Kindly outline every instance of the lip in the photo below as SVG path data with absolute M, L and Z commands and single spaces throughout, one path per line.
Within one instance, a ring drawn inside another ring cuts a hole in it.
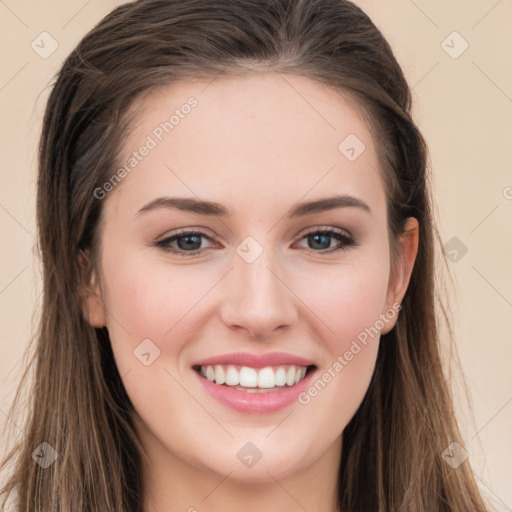
M 297 401 L 299 395 L 309 387 L 317 371 L 317 367 L 310 369 L 304 378 L 299 383 L 289 387 L 284 387 L 282 390 L 263 393 L 252 393 L 241 391 L 225 385 L 219 385 L 210 381 L 195 370 L 193 371 L 197 378 L 208 394 L 222 404 L 238 412 L 249 414 L 265 414 L 275 412 L 281 410 Z
M 277 352 L 264 354 L 252 354 L 244 352 L 238 352 L 236 353 L 226 354 L 208 358 L 194 363 L 192 366 L 204 366 L 221 365 L 248 366 L 254 368 L 262 368 L 270 366 L 288 365 L 309 366 L 316 364 L 307 359 L 294 355 L 281 352 Z

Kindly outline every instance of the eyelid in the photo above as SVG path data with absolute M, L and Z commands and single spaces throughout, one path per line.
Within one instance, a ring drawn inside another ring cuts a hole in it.
M 182 234 L 195 233 L 200 232 L 206 234 L 211 232 L 208 228 L 202 226 L 198 226 L 196 227 L 190 227 L 180 228 L 176 230 L 172 231 L 170 231 L 170 234 L 164 236 L 163 238 L 168 238 L 166 237 Z M 213 237 L 215 235 L 208 235 Z
M 168 232 L 165 234 L 156 238 L 154 243 L 159 243 L 167 240 L 170 238 L 187 235 L 188 234 L 195 234 L 200 235 L 214 242 L 217 236 L 210 234 L 208 229 L 203 227 L 196 227 L 190 228 L 186 228 L 181 228 L 177 230 Z
M 308 234 L 313 233 L 320 231 L 333 231 L 337 233 L 341 234 L 349 238 L 357 239 L 356 237 L 348 230 L 329 225 L 317 225 L 307 229 L 306 231 L 301 231 L 295 236 L 301 239 Z
M 176 231 L 172 231 L 166 234 L 155 239 L 153 244 L 157 245 L 167 241 L 171 239 L 175 239 L 182 236 L 191 235 L 196 235 L 206 239 L 213 243 L 218 243 L 215 236 L 209 234 L 205 230 L 205 228 L 183 228 Z

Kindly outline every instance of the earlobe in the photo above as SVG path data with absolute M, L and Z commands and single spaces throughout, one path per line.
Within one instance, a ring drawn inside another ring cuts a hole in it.
M 90 265 L 90 256 L 88 250 L 84 251 L 80 250 L 78 256 L 78 261 L 82 274 L 81 288 L 83 305 L 83 312 L 84 316 L 92 327 L 100 328 L 105 326 L 106 322 L 104 307 L 100 289 L 97 283 L 97 278 L 94 271 Z
M 407 220 L 405 227 L 404 232 L 400 237 L 400 249 L 399 260 L 392 273 L 392 277 L 389 282 L 387 298 L 387 308 L 396 309 L 395 305 L 401 304 L 407 290 L 417 255 L 419 243 L 419 224 L 416 218 L 412 217 Z M 398 317 L 398 310 L 392 320 L 386 324 L 385 328 L 380 333 L 385 334 L 391 330 L 395 325 Z

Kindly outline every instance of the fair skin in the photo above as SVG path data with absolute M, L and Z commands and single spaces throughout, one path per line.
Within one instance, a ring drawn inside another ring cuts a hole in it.
M 191 365 L 200 359 L 240 351 L 257 354 L 281 351 L 313 360 L 318 378 L 350 347 L 357 336 L 402 300 L 407 288 L 418 248 L 418 222 L 409 218 L 401 244 L 401 262 L 392 273 L 388 241 L 385 195 L 375 148 L 366 124 L 351 103 L 332 90 L 304 77 L 263 73 L 241 78 L 222 78 L 210 82 L 188 82 L 161 89 L 139 102 L 136 129 L 123 145 L 126 158 L 146 141 L 148 135 L 192 95 L 199 103 L 167 134 L 154 147 L 104 200 L 100 250 L 101 275 L 92 278 L 87 306 L 91 326 L 107 326 L 119 372 L 135 409 L 134 423 L 150 459 L 144 466 L 145 512 L 184 511 L 335 511 L 336 482 L 341 453 L 341 434 L 363 400 L 369 385 L 377 355 L 379 336 L 373 337 L 307 405 L 295 401 L 278 412 L 251 414 L 230 409 L 206 392 Z M 162 196 L 188 197 L 220 203 L 233 212 L 232 217 L 199 214 L 164 207 L 137 214 L 145 204 Z M 284 214 L 297 203 L 343 194 L 357 197 L 369 206 L 371 212 L 352 206 L 314 213 L 290 219 Z M 184 227 L 206 234 L 190 249 L 174 240 L 170 246 L 185 253 L 184 258 L 153 245 Z M 327 254 L 321 252 L 342 245 L 333 235 L 318 246 L 306 234 L 327 227 L 357 238 L 358 244 Z M 356 134 L 367 148 L 352 162 L 337 149 L 348 134 Z M 134 356 L 134 350 L 147 338 L 159 348 L 160 356 L 147 367 Z M 235 250 L 250 235 L 263 248 L 260 256 L 249 264 Z M 236 453 L 249 441 L 263 454 L 251 468 L 241 463 Z M 388 316 L 380 335 L 391 331 L 397 320 Z M 185 256 L 200 247 L 200 254 Z

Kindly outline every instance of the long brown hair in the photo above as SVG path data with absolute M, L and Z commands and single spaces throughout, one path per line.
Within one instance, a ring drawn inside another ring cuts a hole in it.
M 388 43 L 370 19 L 354 4 L 345 0 L 147 0 L 124 4 L 114 10 L 86 35 L 62 65 L 47 105 L 40 143 L 37 206 L 39 246 L 43 264 L 43 302 L 33 355 L 18 389 L 33 370 L 33 380 L 24 435 L 2 463 L 15 462 L 3 494 L 18 493 L 18 512 L 62 511 L 141 512 L 143 491 L 140 470 L 143 451 L 131 421 L 132 407 L 115 364 L 106 329 L 91 328 L 83 313 L 83 272 L 76 256 L 87 249 L 92 253 L 91 267 L 96 268 L 99 224 L 103 203 L 93 192 L 107 181 L 119 164 L 121 142 L 135 120 L 125 114 L 138 98 L 156 89 L 189 78 L 210 79 L 268 70 L 305 76 L 325 84 L 350 97 L 367 118 L 377 149 L 386 190 L 389 240 L 395 264 L 398 238 L 408 217 L 417 217 L 420 226 L 419 247 L 416 261 L 395 329 L 382 337 L 375 371 L 365 398 L 344 431 L 338 487 L 339 504 L 342 511 L 465 512 L 486 510 L 467 461 L 454 470 L 442 459 L 442 453 L 453 440 L 463 445 L 454 415 L 451 394 L 442 366 L 440 320 L 446 321 L 448 343 L 453 335 L 435 276 L 435 251 L 441 242 L 434 222 L 426 144 L 411 117 L 411 91 Z M 33 461 L 32 453 L 44 441 L 59 455 L 56 461 L 45 469 Z

